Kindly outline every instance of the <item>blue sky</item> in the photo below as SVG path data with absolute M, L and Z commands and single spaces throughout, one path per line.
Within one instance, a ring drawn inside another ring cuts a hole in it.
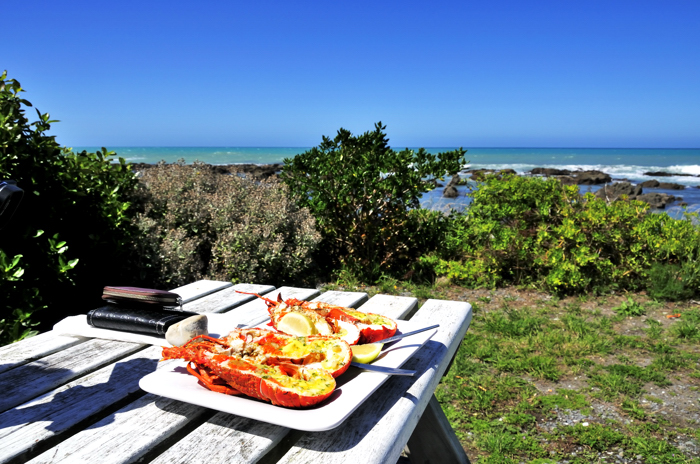
M 313 146 L 342 126 L 356 133 L 372 129 L 374 121 L 383 121 L 393 146 L 539 147 L 700 147 L 700 1 L 599 1 L 365 2 L 222 1 L 218 2 L 146 1 L 97 2 L 93 1 L 17 2 L 3 11 L 15 19 L 3 22 L 4 45 L 0 54 L 0 67 L 22 83 L 29 101 L 61 122 L 51 128 L 61 145 L 76 146 Z

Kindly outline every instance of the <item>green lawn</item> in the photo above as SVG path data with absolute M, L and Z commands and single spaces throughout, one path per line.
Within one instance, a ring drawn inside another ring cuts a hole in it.
M 377 287 L 363 289 L 372 293 L 389 293 L 469 301 L 474 309 L 473 321 L 450 369 L 439 386 L 436 395 L 472 463 L 592 463 L 596 462 L 661 463 L 700 463 L 700 305 L 693 303 L 657 303 L 642 295 L 614 295 L 603 297 L 557 299 L 547 295 L 514 289 L 470 291 L 456 287 L 418 288 L 397 282 L 388 282 Z

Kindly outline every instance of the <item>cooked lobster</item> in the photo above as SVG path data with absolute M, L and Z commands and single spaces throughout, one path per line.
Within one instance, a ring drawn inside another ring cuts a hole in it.
M 388 317 L 376 314 L 362 312 L 354 309 L 321 302 L 310 302 L 293 298 L 283 300 L 280 293 L 275 301 L 254 293 L 248 293 L 256 296 L 266 302 L 271 319 L 271 326 L 278 330 L 279 322 L 290 312 L 302 313 L 311 320 L 317 333 L 342 338 L 351 345 L 373 343 L 394 335 L 397 329 L 396 322 Z
M 188 362 L 187 370 L 199 379 L 204 386 L 213 391 L 231 395 L 244 394 L 277 405 L 288 407 L 302 407 L 314 405 L 330 396 L 335 388 L 335 378 L 347 370 L 352 359 L 351 347 L 342 340 L 326 336 L 294 337 L 265 329 L 236 329 L 224 338 L 219 339 L 207 336 L 195 337 L 182 347 L 163 347 L 163 359 L 183 359 Z

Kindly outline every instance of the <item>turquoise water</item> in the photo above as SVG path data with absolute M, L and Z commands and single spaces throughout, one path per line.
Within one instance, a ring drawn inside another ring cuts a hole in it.
M 521 173 L 536 167 L 554 167 L 570 169 L 596 169 L 604 171 L 616 178 L 626 178 L 633 182 L 647 180 L 643 173 L 647 171 L 664 171 L 700 175 L 700 149 L 616 149 L 594 148 L 470 148 L 466 156 L 470 167 L 498 169 L 509 167 Z M 255 163 L 260 164 L 277 163 L 310 149 L 308 147 L 109 147 L 120 156 L 131 162 L 157 163 L 159 161 L 173 162 L 183 158 L 188 164 L 197 160 L 211 164 Z M 688 185 L 700 185 L 700 177 L 673 177 L 665 180 Z M 455 148 L 426 148 L 433 153 L 450 150 Z M 75 151 L 82 150 L 95 151 L 98 147 L 76 147 Z
M 690 210 L 700 210 L 700 168 L 700 149 L 578 148 L 467 148 L 468 168 L 479 168 L 496 169 L 511 168 L 522 174 L 536 167 L 553 167 L 564 169 L 600 170 L 609 174 L 616 180 L 627 180 L 635 184 L 655 177 L 644 176 L 645 172 L 659 171 L 693 175 L 685 176 L 658 177 L 658 181 L 684 184 L 687 189 L 679 191 L 647 190 L 669 193 L 683 198 L 689 205 Z M 280 163 L 286 158 L 290 158 L 309 149 L 311 147 L 108 147 L 129 162 L 156 163 L 160 161 L 173 162 L 183 158 L 187 163 L 199 161 L 211 164 L 225 164 L 248 163 L 263 164 Z M 469 200 L 461 197 L 456 201 L 441 198 L 441 189 L 437 189 L 423 197 L 423 205 L 443 209 L 463 209 Z M 455 148 L 427 148 L 432 154 L 454 149 Z M 85 150 L 94 151 L 100 147 L 75 147 L 76 151 Z M 681 209 L 673 206 L 669 211 L 678 213 Z M 404 147 L 393 147 L 398 150 Z
M 244 163 L 263 164 L 281 163 L 284 159 L 293 157 L 297 154 L 302 153 L 310 148 L 288 147 L 107 147 L 111 151 L 116 152 L 119 157 L 123 157 L 127 162 L 153 164 L 163 161 L 170 163 L 183 159 L 188 163 L 199 161 L 210 164 L 240 164 Z M 74 151 L 86 150 L 92 152 L 101 148 L 97 147 L 74 147 Z

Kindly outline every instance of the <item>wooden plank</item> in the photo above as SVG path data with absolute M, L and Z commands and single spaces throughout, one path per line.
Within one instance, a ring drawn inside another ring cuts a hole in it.
M 193 421 L 199 421 L 201 417 L 212 413 L 208 409 L 148 394 L 133 403 L 74 435 L 29 461 L 33 464 L 58 462 L 64 460 L 77 463 L 96 462 L 103 464 L 136 462 Z
M 129 398 L 143 393 L 137 384 L 142 377 L 156 370 L 156 366 L 163 366 L 177 361 L 166 361 L 159 364 L 162 349 L 158 347 L 150 347 L 66 384 L 34 400 L 0 414 L 0 463 L 25 461 L 33 454 L 37 454 L 34 449 L 46 449 L 45 443 L 55 442 L 72 431 L 81 424 L 95 422 L 102 412 Z
M 426 325 L 439 321 L 440 327 L 432 339 L 407 362 L 405 368 L 419 371 L 415 377 L 392 377 L 337 429 L 320 433 L 306 433 L 282 458 L 279 463 L 339 463 L 356 462 L 359 458 L 364 464 L 396 462 L 423 412 L 466 331 L 471 320 L 471 307 L 468 303 L 449 301 L 428 300 L 411 320 Z
M 344 307 L 357 308 L 368 300 L 368 294 L 364 292 L 350 292 L 328 291 L 315 298 L 311 301 L 319 301 Z
M 76 455 L 80 458 L 89 454 L 84 455 L 80 445 L 80 440 L 88 440 L 92 446 L 93 441 L 104 441 L 99 449 L 111 449 L 113 436 L 129 435 L 142 426 L 149 430 L 145 433 L 154 441 L 150 442 L 140 436 L 138 440 L 126 440 L 116 447 L 114 452 L 120 457 L 112 461 L 110 456 L 105 460 L 100 458 L 100 462 L 120 462 L 119 458 L 129 461 L 141 458 L 146 453 L 158 446 L 160 442 L 185 425 L 180 423 L 173 425 L 170 434 L 150 434 L 150 428 L 156 425 L 151 422 L 154 414 L 151 405 L 147 405 L 131 410 L 131 406 L 127 407 L 129 419 L 120 426 L 114 426 L 114 430 L 102 435 L 94 435 L 87 430 L 78 434 L 53 448 L 53 452 L 58 456 L 69 456 L 74 460 Z M 247 420 L 245 430 L 249 426 L 256 430 L 267 433 L 267 446 L 274 446 L 286 433 L 286 429 L 259 423 L 253 424 L 257 421 Z M 254 300 L 236 309 L 235 314 L 229 313 L 232 317 L 239 316 L 243 318 L 250 317 L 250 310 L 262 310 L 267 315 L 265 301 L 254 297 Z M 318 291 L 310 289 L 281 288 L 284 297 L 309 297 L 317 295 Z M 34 462 L 43 462 L 49 460 L 47 452 L 38 457 Z M 165 402 L 174 404 L 178 402 L 149 395 L 152 399 L 159 398 L 158 402 Z M 251 445 L 242 444 L 243 447 L 252 452 L 256 449 Z M 221 422 L 229 423 L 230 416 Z M 108 423 L 108 429 L 112 430 L 112 425 Z M 196 409 L 204 409 L 193 406 L 187 406 Z M 213 426 L 217 426 L 217 422 L 213 421 Z M 221 291 L 226 292 L 228 288 Z
M 266 302 L 259 298 L 255 297 L 252 301 L 246 303 L 227 312 L 226 315 L 232 318 L 236 323 L 243 324 L 247 326 L 255 326 L 266 322 L 269 318 L 269 314 Z M 304 300 L 308 300 L 319 295 L 319 291 L 315 289 L 300 288 L 294 287 L 282 287 L 269 293 L 265 296 L 276 302 L 278 294 L 284 299 L 295 298 Z
M 204 280 L 200 280 L 171 290 L 171 291 L 180 295 L 183 304 L 188 303 L 197 299 L 216 292 L 233 285 L 231 282 Z
M 379 294 L 374 296 L 366 303 L 359 308 L 363 312 L 380 314 L 395 319 L 403 319 L 414 310 L 418 302 L 417 298 L 409 297 L 396 296 Z
M 186 464 L 193 463 L 222 464 L 253 463 L 257 462 L 279 443 L 289 433 L 290 429 L 229 414 L 219 413 L 175 444 L 151 462 L 151 464 Z
M 46 332 L 0 348 L 0 373 L 41 358 L 72 346 L 85 342 L 89 338 L 68 336 L 58 336 L 50 332 Z
M 201 313 L 211 312 L 216 313 L 226 312 L 247 302 L 258 298 L 252 295 L 237 293 L 239 291 L 253 293 L 264 294 L 274 290 L 275 286 L 265 285 L 238 284 L 223 289 L 211 294 L 198 299 L 188 304 L 184 305 L 183 310 Z
M 0 374 L 0 389 L 3 393 L 0 397 L 0 412 L 14 407 L 101 367 L 143 349 L 145 345 L 96 339 L 92 339 L 87 341 Z
M 21 365 L 28 363 L 89 340 L 89 338 L 57 335 L 49 331 L 38 335 L 0 348 L 0 373 L 7 371 Z M 173 290 L 189 302 L 214 292 L 216 288 L 224 288 L 233 286 L 228 282 L 209 281 L 203 280 L 177 288 Z M 274 289 L 270 286 L 248 286 L 244 284 L 239 288 L 255 288 L 259 290 Z

